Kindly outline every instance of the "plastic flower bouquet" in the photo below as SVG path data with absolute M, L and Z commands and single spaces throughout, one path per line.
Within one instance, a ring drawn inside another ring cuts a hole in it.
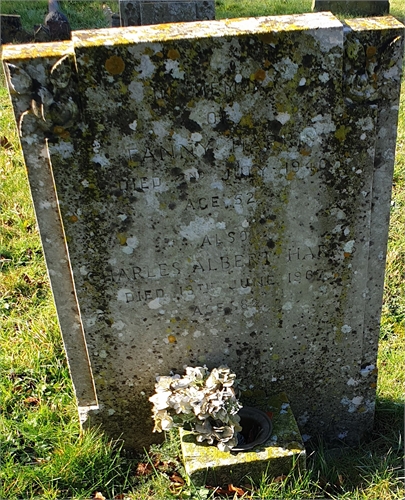
M 237 433 L 241 431 L 240 418 L 237 414 L 242 407 L 235 394 L 235 382 L 236 376 L 227 366 L 221 366 L 210 371 L 205 367 L 186 367 L 186 375 L 158 376 L 155 387 L 156 393 L 148 399 L 153 403 L 153 418 L 155 423 L 154 432 L 160 432 L 169 430 L 174 427 L 183 427 L 191 429 L 195 434 L 198 442 L 206 441 L 210 444 L 215 444 L 222 451 L 229 451 L 238 444 Z

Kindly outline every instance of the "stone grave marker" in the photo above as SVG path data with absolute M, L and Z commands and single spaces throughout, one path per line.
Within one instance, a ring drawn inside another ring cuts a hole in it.
M 214 0 L 188 0 L 184 1 L 178 0 L 119 0 L 120 13 L 123 26 L 130 26 L 147 25 L 176 22 L 184 22 L 210 20 L 215 19 L 215 4 Z
M 149 396 L 153 393 L 155 376 L 183 370 L 184 365 L 231 366 L 254 397 L 286 391 L 303 434 L 355 441 L 372 427 L 377 376 L 376 362 L 394 158 L 404 27 L 393 18 L 340 21 L 328 12 L 291 16 L 255 18 L 75 32 L 70 42 L 4 47 L 3 56 L 55 301 L 83 424 L 100 424 L 111 437 L 124 437 L 127 447 L 141 448 L 153 441 Z
M 364 16 L 382 16 L 388 13 L 390 7 L 389 0 L 313 0 L 312 5 L 312 10 L 317 11 L 328 11 L 345 15 Z

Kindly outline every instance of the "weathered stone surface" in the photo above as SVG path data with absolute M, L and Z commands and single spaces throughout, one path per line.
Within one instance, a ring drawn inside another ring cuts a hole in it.
M 389 0 L 313 0 L 312 7 L 312 11 L 329 11 L 334 13 L 350 15 L 379 16 L 387 14 L 389 11 Z
M 120 0 L 119 2 L 122 25 L 127 26 L 150 25 L 164 23 L 198 21 L 215 19 L 215 4 L 214 0 L 191 0 L 186 1 L 164 0 L 151 1 L 139 0 Z
M 306 466 L 306 451 L 299 430 L 286 395 L 282 393 L 266 400 L 262 409 L 271 415 L 273 430 L 270 439 L 265 443 L 248 452 L 234 453 L 221 452 L 214 446 L 209 446 L 205 444 L 196 443 L 194 435 L 190 432 L 180 429 L 181 444 L 185 469 L 192 483 L 196 486 L 230 484 L 245 484 L 247 476 L 258 483 L 264 475 L 272 478 L 283 475 L 287 475 L 293 471 L 302 473 Z
M 152 441 L 149 397 L 153 391 L 155 375 L 181 370 L 184 365 L 229 365 L 247 385 L 268 394 L 286 391 L 302 432 L 353 441 L 372 427 L 376 384 L 376 361 L 403 44 L 403 26 L 392 17 L 347 21 L 345 27 L 330 13 L 218 21 L 83 32 L 75 32 L 71 42 L 5 48 L 4 59 L 58 314 L 83 420 L 102 425 L 111 436 L 124 436 L 127 446 L 142 447 Z

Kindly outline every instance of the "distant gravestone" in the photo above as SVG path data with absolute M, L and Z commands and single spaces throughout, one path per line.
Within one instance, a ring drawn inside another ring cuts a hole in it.
M 312 7 L 312 11 L 328 11 L 340 14 L 361 16 L 381 16 L 389 13 L 390 3 L 389 5 L 389 0 L 313 0 Z
M 376 362 L 395 146 L 404 26 L 393 18 L 340 21 L 328 13 L 105 30 L 74 32 L 72 41 L 56 44 L 5 48 L 3 55 L 48 269 L 82 422 L 100 424 L 111 437 L 123 436 L 127 447 L 141 448 L 153 440 L 149 397 L 153 392 L 156 375 L 182 371 L 185 365 L 230 366 L 253 395 L 287 392 L 302 432 L 308 437 L 318 434 L 354 442 L 372 427 L 377 376 Z
M 215 4 L 214 0 L 188 0 L 184 1 L 180 0 L 119 0 L 120 13 L 123 26 L 127 26 L 150 25 L 163 23 L 211 20 L 215 19 Z

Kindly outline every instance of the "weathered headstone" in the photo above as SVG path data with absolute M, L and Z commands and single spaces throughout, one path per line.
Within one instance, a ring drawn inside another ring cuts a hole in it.
M 119 0 L 121 20 L 123 26 L 127 26 L 150 25 L 163 23 L 211 20 L 215 19 L 215 4 L 214 0 L 157 0 L 153 1 L 149 0 Z
M 396 133 L 404 27 L 393 18 L 340 21 L 328 13 L 75 32 L 71 42 L 4 48 L 4 59 L 46 259 L 82 421 L 101 425 L 112 437 L 123 435 L 127 446 L 140 448 L 153 440 L 149 402 L 156 376 L 187 365 L 230 366 L 254 394 L 287 392 L 302 432 L 353 441 L 372 427 L 377 376 L 376 363 Z
M 312 7 L 312 11 L 328 11 L 339 14 L 362 16 L 380 16 L 388 14 L 390 6 L 389 0 L 313 0 Z

